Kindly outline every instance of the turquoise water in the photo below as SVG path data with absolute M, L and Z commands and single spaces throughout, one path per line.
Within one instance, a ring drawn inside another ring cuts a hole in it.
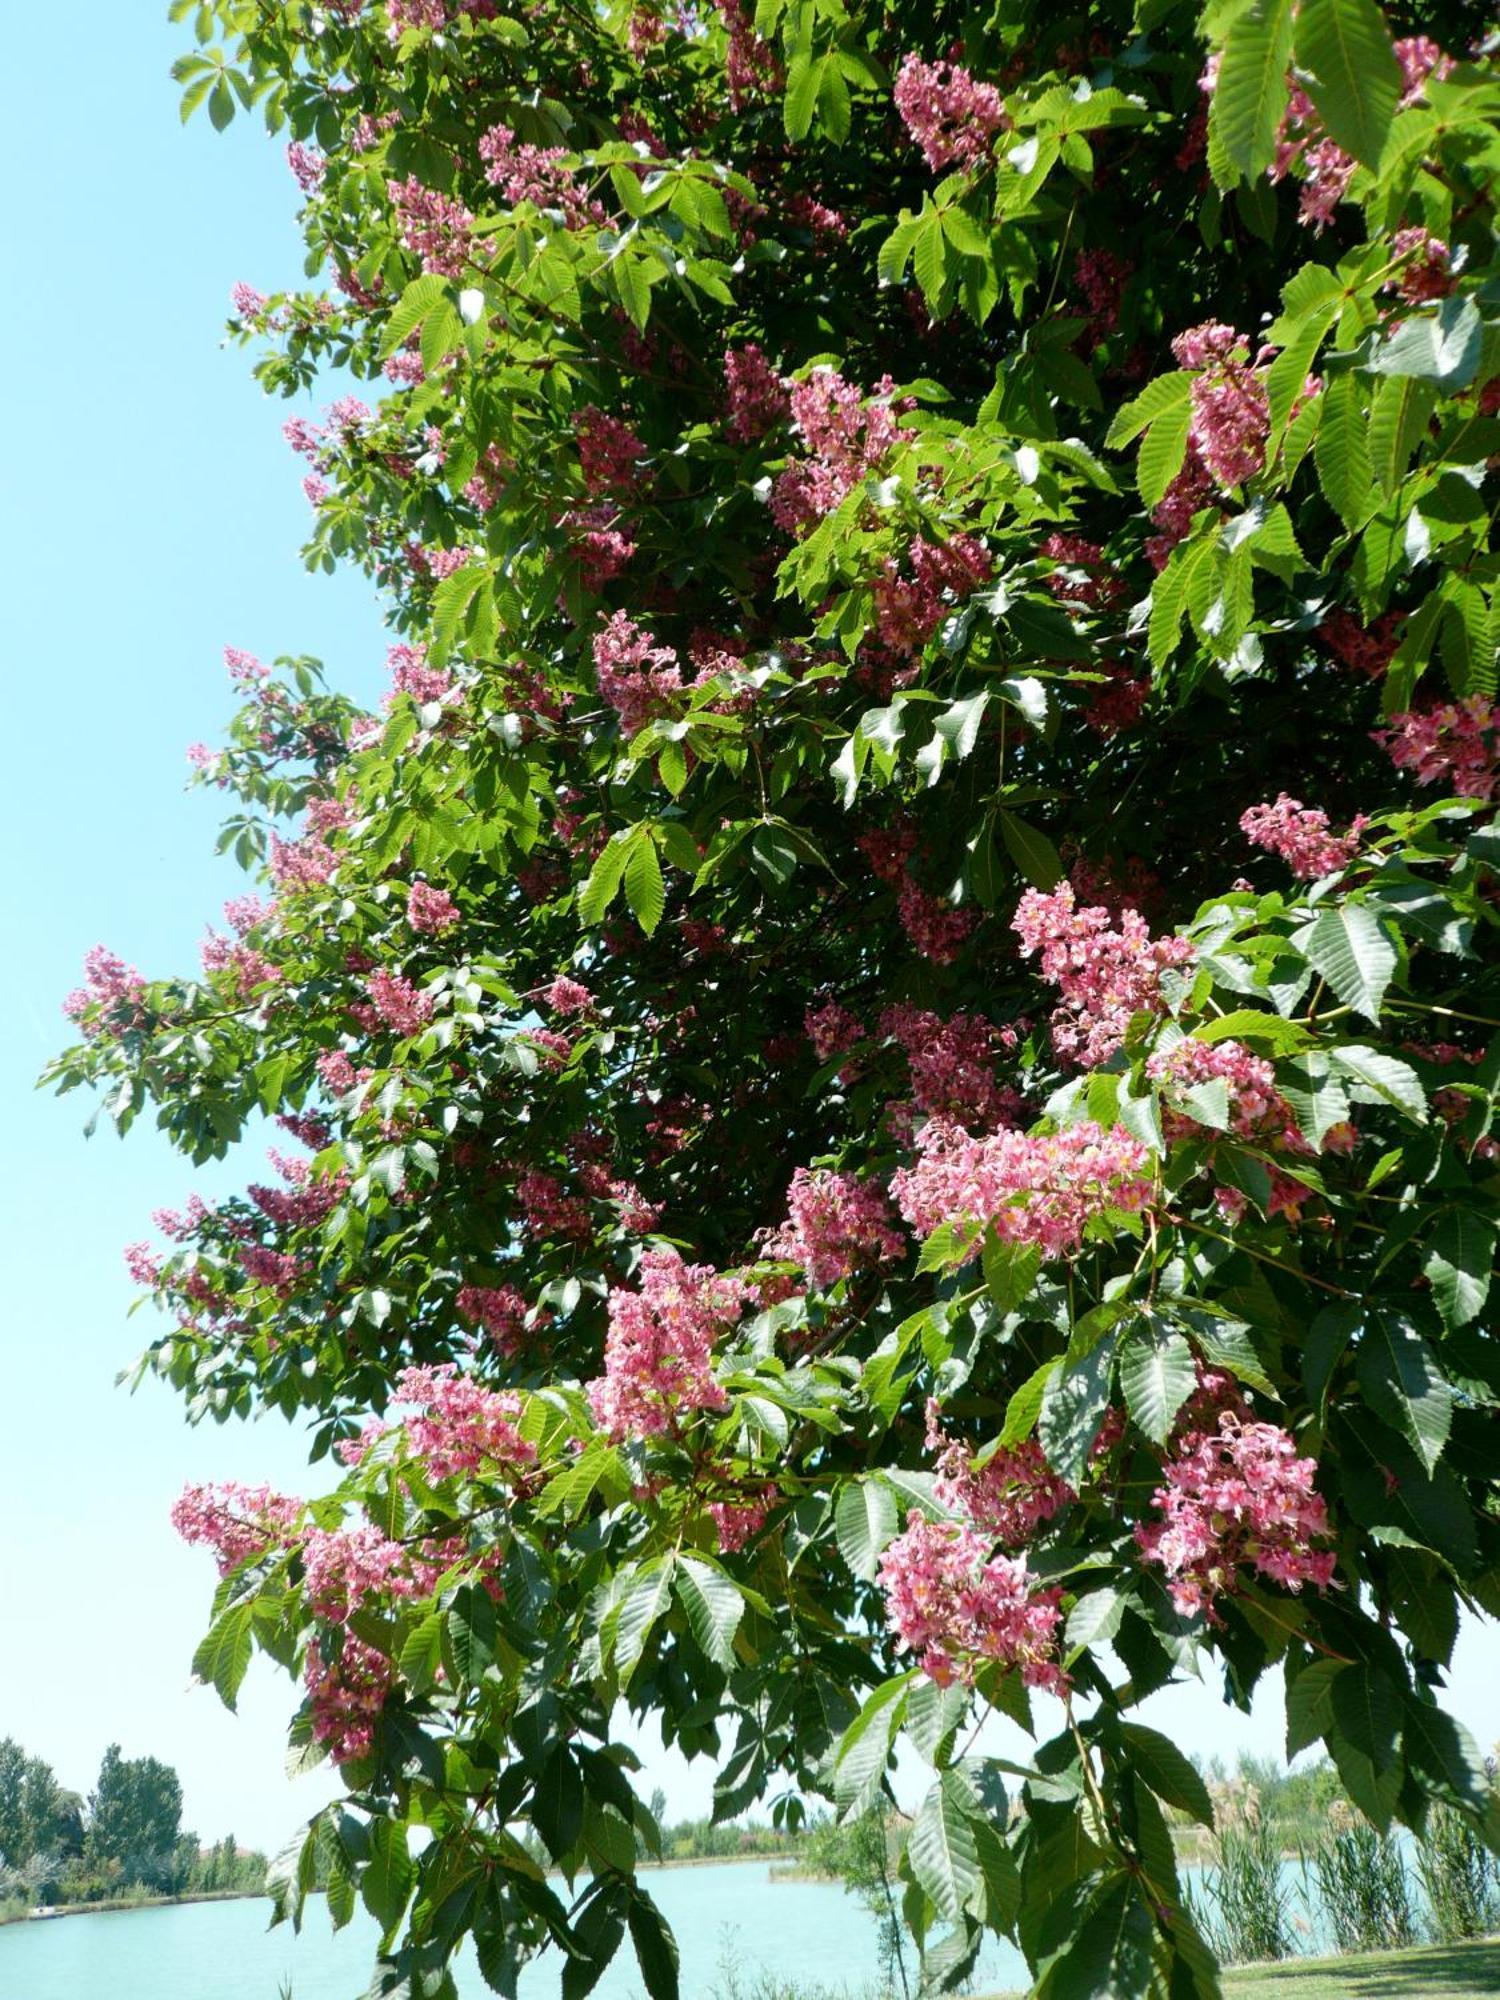
M 108 1913 L 0 1927 L 0 2000 L 276 2000 L 281 1983 L 290 1980 L 295 2000 L 358 2000 L 366 1993 L 377 1930 L 362 1909 L 345 1931 L 332 1935 L 321 1899 L 313 1898 L 300 1937 L 285 1926 L 267 1932 L 265 1904 L 252 1900 Z M 761 1970 L 854 1994 L 878 1978 L 874 1924 L 858 1904 L 832 1884 L 771 1881 L 766 1861 L 650 1872 L 645 1883 L 674 1928 L 681 1951 L 683 2000 L 709 2000 L 730 1966 L 746 1984 Z M 1019 1955 L 997 1940 L 981 1964 L 979 1990 L 1025 1988 L 1026 1972 Z M 640 2000 L 642 1985 L 628 1942 L 595 1990 L 600 2000 Z M 521 1979 L 521 2000 L 554 2000 L 559 1991 L 559 1961 L 549 1956 L 528 1969 Z M 483 2000 L 491 1992 L 472 1963 L 459 1960 L 458 1983 L 462 2000 Z

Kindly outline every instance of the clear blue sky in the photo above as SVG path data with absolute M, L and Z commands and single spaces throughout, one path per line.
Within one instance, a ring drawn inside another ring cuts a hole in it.
M 182 791 L 187 743 L 215 739 L 231 706 L 221 647 L 321 655 L 337 683 L 368 699 L 381 681 L 384 643 L 375 596 L 358 578 L 308 577 L 297 559 L 307 511 L 279 426 L 289 407 L 264 401 L 239 350 L 220 346 L 230 284 L 240 277 L 268 291 L 296 277 L 295 190 L 277 145 L 244 120 L 220 137 L 201 119 L 181 129 L 168 68 L 185 35 L 137 0 L 86 0 L 69 10 L 66 50 L 49 9 L 21 9 L 8 33 L 13 88 L 0 143 L 12 197 L 0 228 L 9 283 L 0 336 L 9 401 L 0 489 L 0 544 L 6 559 L 4 870 L 0 1192 L 0 1728 L 51 1759 L 65 1782 L 86 1789 L 108 1741 L 169 1758 L 183 1775 L 190 1826 L 274 1846 L 319 1799 L 312 1780 L 290 1788 L 282 1776 L 283 1731 L 294 1693 L 261 1663 L 232 1718 L 188 1676 L 211 1590 L 211 1564 L 178 1544 L 165 1515 L 186 1479 L 236 1477 L 305 1490 L 298 1440 L 279 1423 L 192 1431 L 170 1394 L 149 1384 L 131 1399 L 112 1380 L 147 1338 L 119 1252 L 189 1191 L 187 1169 L 148 1128 L 84 1143 L 85 1102 L 36 1094 L 33 1077 L 65 1035 L 58 1009 L 88 946 L 101 940 L 149 973 L 191 966 L 203 928 L 241 879 L 212 856 L 216 800 Z M 1191 1751 L 1275 1750 L 1279 1733 L 1274 1701 L 1247 1723 L 1195 1688 L 1157 1699 L 1151 1717 Z M 1500 1734 L 1500 1646 L 1493 1631 L 1465 1635 L 1451 1700 L 1483 1744 Z M 652 1757 L 675 1814 L 706 1809 L 710 1773 Z

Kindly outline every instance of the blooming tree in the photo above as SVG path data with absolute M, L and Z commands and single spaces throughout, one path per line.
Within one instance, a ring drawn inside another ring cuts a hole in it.
M 1196 1669 L 1241 1707 L 1273 1665 L 1285 1671 L 1288 1750 L 1322 1741 L 1365 1814 L 1418 1827 L 1434 1799 L 1499 1832 L 1481 1761 L 1440 1700 L 1460 1615 L 1500 1611 L 1494 1456 L 1500 833 L 1491 465 L 1500 454 L 1499 85 L 1470 7 L 1429 0 L 1392 22 L 1365 0 L 1154 0 L 849 10 L 836 0 L 500 7 L 477 0 L 177 0 L 199 43 L 179 64 L 186 112 L 254 110 L 288 140 L 313 288 L 234 291 L 232 327 L 285 396 L 334 363 L 366 389 L 285 426 L 312 509 L 309 562 L 361 566 L 388 604 L 390 693 L 366 715 L 302 661 L 226 656 L 243 704 L 224 748 L 194 748 L 198 779 L 235 801 L 225 842 L 261 882 L 206 939 L 201 977 L 156 979 L 94 951 L 56 1082 L 96 1087 L 121 1130 L 146 1109 L 189 1161 L 224 1155 L 263 1116 L 287 1135 L 243 1198 L 166 1213 L 129 1260 L 166 1315 L 144 1361 L 201 1417 L 308 1416 L 334 1491 L 190 1490 L 175 1519 L 221 1570 L 197 1672 L 231 1702 L 256 1647 L 301 1681 L 295 1757 L 340 1766 L 348 1798 L 314 1817 L 275 1871 L 285 1914 L 322 1878 L 336 1924 L 362 1899 L 383 1928 L 378 1993 L 443 1996 L 464 1938 L 498 1992 L 543 1951 L 579 2000 L 628 1935 L 653 2000 L 675 1993 L 676 1947 L 635 1867 L 657 1833 L 617 1731 L 627 1710 L 718 1767 L 717 1811 L 867 1808 L 898 1750 L 933 1773 L 904 1845 L 905 1912 L 934 1990 L 961 1980 L 989 1930 L 1016 1936 L 1044 1997 L 1216 1994 L 1216 1968 L 1182 1899 L 1165 1809 L 1213 1817 L 1198 1775 L 1136 1705 Z M 1007 1760 L 974 1725 L 997 1710 L 1035 1738 Z

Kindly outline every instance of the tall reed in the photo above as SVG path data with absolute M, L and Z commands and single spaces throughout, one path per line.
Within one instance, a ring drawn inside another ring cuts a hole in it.
M 1434 1942 L 1451 1943 L 1485 1936 L 1500 1926 L 1500 1861 L 1480 1842 L 1469 1821 L 1450 1808 L 1437 1806 L 1429 1814 L 1418 1848 L 1418 1868 L 1427 1905 L 1427 1924 Z
M 1306 1881 L 1309 1859 L 1316 1879 L 1316 1898 L 1327 1918 L 1339 1950 L 1344 1954 L 1404 1948 L 1419 1941 L 1420 1931 L 1411 1883 L 1400 1844 L 1340 1802 L 1330 1811 L 1326 1827 L 1310 1856 L 1304 1855 L 1304 1877 Z
M 1219 1959 L 1230 1963 L 1281 1959 L 1294 1955 L 1297 1949 L 1292 1927 L 1289 1890 L 1284 1877 L 1280 1839 L 1272 1823 L 1255 1820 L 1223 1827 L 1213 1843 L 1213 1862 L 1187 1894 L 1193 1914 Z

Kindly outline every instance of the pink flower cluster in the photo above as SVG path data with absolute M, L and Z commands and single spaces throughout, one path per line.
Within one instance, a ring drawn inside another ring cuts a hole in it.
M 725 77 L 732 107 L 737 111 L 752 97 L 765 94 L 780 83 L 782 67 L 774 45 L 762 38 L 754 28 L 753 17 L 741 0 L 713 0 L 726 32 Z
M 482 136 L 478 144 L 479 155 L 486 165 L 486 180 L 500 189 L 506 201 L 514 206 L 526 202 L 543 211 L 559 211 L 568 229 L 606 220 L 604 208 L 579 185 L 577 170 L 562 163 L 568 158 L 565 149 L 517 143 L 513 129 L 498 123 Z
M 586 487 L 591 495 L 634 492 L 642 483 L 642 462 L 646 455 L 646 445 L 632 427 L 591 404 L 574 414 L 573 425 L 579 462 Z
M 1052 1470 L 1034 1438 L 990 1452 L 978 1466 L 966 1446 L 943 1431 L 937 1398 L 928 1401 L 926 1440 L 928 1450 L 937 1454 L 934 1497 L 1009 1547 L 1025 1547 L 1035 1538 L 1036 1531 L 1076 1497 L 1071 1486 Z
M 387 194 L 395 214 L 398 232 L 405 248 L 419 259 L 425 271 L 453 278 L 461 277 L 469 267 L 474 248 L 470 236 L 474 220 L 472 213 L 459 201 L 426 187 L 414 177 L 387 182 Z
M 335 1659 L 325 1660 L 319 1642 L 309 1643 L 303 1671 L 315 1741 L 327 1744 L 335 1763 L 349 1763 L 367 1754 L 373 1743 L 375 1728 L 396 1674 L 389 1660 L 374 1648 L 349 1633 L 344 1635 Z
M 576 1196 L 569 1195 L 555 1176 L 531 1170 L 518 1178 L 516 1191 L 528 1233 L 538 1242 L 551 1238 L 562 1240 L 585 1240 L 591 1235 L 591 1219 L 587 1203 Z
M 1152 1496 L 1162 1521 L 1138 1524 L 1134 1535 L 1144 1557 L 1165 1569 L 1173 1602 L 1185 1614 L 1211 1610 L 1216 1599 L 1235 1592 L 1247 1568 L 1297 1591 L 1307 1582 L 1326 1589 L 1332 1579 L 1336 1557 L 1312 1546 L 1331 1534 L 1326 1506 L 1314 1486 L 1316 1461 L 1298 1455 L 1294 1440 L 1279 1426 L 1250 1420 L 1242 1407 L 1220 1412 L 1216 1424 L 1185 1433 L 1163 1470 L 1165 1483 Z
M 484 1287 L 468 1283 L 457 1293 L 456 1306 L 461 1317 L 480 1327 L 498 1351 L 510 1358 L 518 1358 L 525 1346 L 527 1302 L 514 1286 Z
M 283 1298 L 289 1297 L 306 1276 L 305 1267 L 295 1255 L 255 1243 L 244 1243 L 239 1248 L 238 1255 L 241 1266 L 250 1280 L 267 1288 Z
M 899 424 L 892 398 L 893 383 L 885 377 L 870 398 L 830 367 L 818 367 L 790 390 L 792 423 L 810 456 L 788 465 L 774 483 L 770 503 L 775 524 L 790 535 L 833 510 L 899 444 L 914 434 Z
M 319 888 L 329 883 L 338 865 L 338 855 L 325 841 L 313 834 L 288 843 L 273 832 L 270 839 L 269 872 L 279 891 Z
M 543 997 L 555 1013 L 567 1017 L 589 1012 L 594 1007 L 594 997 L 586 986 L 566 975 L 559 974 L 550 984 Z
M 407 920 L 412 929 L 422 934 L 439 935 L 459 921 L 459 911 L 448 892 L 421 880 L 413 881 L 408 893 Z
M 919 1134 L 917 1165 L 894 1174 L 891 1190 L 906 1220 L 924 1237 L 951 1223 L 967 1241 L 956 1261 L 973 1257 L 986 1224 L 1004 1241 L 1037 1247 L 1048 1259 L 1077 1250 L 1089 1221 L 1108 1212 L 1139 1212 L 1152 1200 L 1147 1149 L 1118 1126 L 1106 1131 L 1093 1121 L 1082 1121 L 1055 1134 L 1036 1136 L 1008 1129 L 977 1138 L 949 1119 L 935 1117 Z
M 880 1559 L 879 1576 L 898 1650 L 915 1654 L 923 1671 L 941 1686 L 972 1679 L 977 1663 L 994 1661 L 1019 1670 L 1025 1684 L 1062 1694 L 1068 1684 L 1056 1658 L 1062 1594 L 1058 1588 L 1039 1592 L 1023 1559 L 990 1556 L 988 1542 L 969 1524 L 931 1522 L 913 1510 L 904 1532 L 891 1542 Z
M 1196 371 L 1191 388 L 1192 412 L 1189 439 L 1202 463 L 1222 488 L 1239 487 L 1262 469 L 1270 422 L 1268 396 L 1262 376 L 1248 364 L 1248 347 L 1232 326 L 1209 321 L 1174 337 L 1171 350 L 1182 368 Z
M 1136 675 L 1120 662 L 1103 661 L 1098 664 L 1107 677 L 1103 684 L 1096 684 L 1091 691 L 1091 698 L 1083 711 L 1083 722 L 1097 734 L 1106 738 L 1132 728 L 1139 719 L 1151 694 L 1152 682 L 1149 675 Z
M 416 987 L 402 975 L 380 968 L 369 975 L 366 986 L 373 1015 L 382 1024 L 401 1036 L 415 1035 L 433 1018 L 433 998 Z
M 657 646 L 648 630 L 632 622 L 624 611 L 617 611 L 592 641 L 600 694 L 619 715 L 622 736 L 632 738 L 649 720 L 669 710 L 674 696 L 682 692 L 683 680 L 676 653 L 669 647 Z
M 343 1172 L 313 1178 L 311 1161 L 299 1158 L 287 1158 L 272 1150 L 270 1158 L 286 1185 L 280 1188 L 251 1184 L 248 1190 L 250 1198 L 269 1220 L 284 1228 L 306 1228 L 320 1224 L 337 1204 L 346 1190 L 348 1178 Z
M 911 874 L 902 877 L 897 892 L 897 914 L 908 940 L 918 955 L 937 965 L 951 964 L 959 957 L 964 943 L 979 921 L 979 913 L 971 908 L 958 908 L 925 890 Z
M 880 1034 L 899 1043 L 908 1061 L 914 1109 L 923 1114 L 940 1114 L 968 1128 L 990 1129 L 1011 1119 L 1015 1106 L 1014 1094 L 996 1080 L 993 1065 L 1002 1046 L 1015 1044 L 1014 1030 L 999 1030 L 984 1017 L 959 1012 L 946 1019 L 933 1012 L 902 1003 L 884 1009 L 877 1021 Z
M 624 571 L 636 551 L 637 544 L 631 536 L 615 525 L 617 517 L 613 504 L 607 503 L 567 510 L 559 519 L 559 525 L 570 533 L 572 551 L 578 559 L 581 580 L 585 589 L 597 594 Z
M 1366 627 L 1348 610 L 1340 608 L 1331 612 L 1317 627 L 1317 635 L 1345 665 L 1374 679 L 1382 677 L 1400 642 L 1406 614 L 1399 610 L 1386 613 L 1371 626 Z
M 1222 1080 L 1226 1087 L 1232 1129 L 1238 1137 L 1286 1146 L 1293 1151 L 1307 1150 L 1290 1105 L 1276 1087 L 1273 1065 L 1233 1039 L 1211 1044 L 1188 1037 L 1171 1048 L 1152 1055 L 1147 1064 L 1148 1075 L 1171 1091 L 1184 1091 Z
M 1401 269 L 1386 282 L 1387 288 L 1395 288 L 1406 301 L 1417 304 L 1441 298 L 1451 293 L 1456 282 L 1449 245 L 1422 227 L 1412 227 L 1398 231 L 1391 241 L 1391 257 L 1402 260 Z
M 1488 800 L 1500 793 L 1500 705 L 1477 693 L 1460 701 L 1397 714 L 1372 734 L 1386 749 L 1396 767 L 1410 772 L 1419 784 L 1427 785 L 1443 783 L 1457 796 Z
M 1012 922 L 1024 955 L 1039 954 L 1040 976 L 1059 989 L 1062 999 L 1051 1020 L 1052 1041 L 1059 1055 L 1086 1068 L 1102 1063 L 1123 1044 L 1132 1014 L 1161 1011 L 1160 977 L 1165 971 L 1185 965 L 1192 957 L 1192 945 L 1176 937 L 1153 938 L 1137 910 L 1123 910 L 1117 926 L 1104 906 L 1077 907 L 1073 886 L 1065 880 L 1050 894 L 1032 888 L 1023 895 Z
M 786 1220 L 764 1240 L 764 1255 L 798 1264 L 816 1290 L 827 1290 L 863 1266 L 896 1260 L 905 1255 L 906 1247 L 883 1191 L 875 1184 L 846 1173 L 798 1167 L 788 1190 Z
M 787 388 L 759 345 L 752 342 L 741 348 L 725 349 L 724 368 L 727 407 L 726 430 L 731 439 L 744 443 L 753 442 L 787 418 L 791 405 Z
M 187 1543 L 212 1549 L 222 1577 L 246 1561 L 262 1557 L 286 1543 L 296 1532 L 306 1503 L 278 1493 L 266 1486 L 250 1487 L 233 1482 L 214 1485 L 188 1484 L 170 1511 L 171 1524 Z
M 1128 589 L 1123 580 L 1109 565 L 1101 545 L 1085 538 L 1054 531 L 1044 539 L 1038 552 L 1040 556 L 1055 566 L 1046 574 L 1044 580 L 1048 588 L 1059 601 L 1092 610 L 1103 610 L 1118 602 Z
M 397 695 L 408 694 L 420 707 L 442 701 L 452 689 L 453 681 L 446 671 L 428 666 L 426 645 L 400 643 L 388 649 L 387 664 L 390 677 L 390 690 L 385 703 L 389 707 Z
M 894 88 L 894 103 L 902 122 L 923 153 L 929 168 L 935 172 L 953 164 L 967 169 L 988 159 L 995 133 L 1006 123 L 1002 97 L 995 86 L 977 81 L 968 70 L 955 62 L 926 63 L 911 52 L 904 57 Z
M 307 1602 L 316 1615 L 342 1625 L 369 1597 L 409 1597 L 419 1593 L 408 1549 L 367 1522 L 357 1526 L 330 1531 L 314 1527 L 307 1530 L 301 1544 Z
M 63 1004 L 63 1013 L 80 1026 L 87 1038 L 102 1034 L 115 1038 L 141 1023 L 146 982 L 135 968 L 130 967 L 101 944 L 90 948 L 84 958 L 85 985 L 71 992 Z
M 406 1418 L 403 1426 L 412 1453 L 423 1463 L 427 1475 L 435 1480 L 473 1475 L 494 1466 L 513 1470 L 531 1465 L 535 1458 L 535 1448 L 523 1439 L 516 1428 L 522 1409 L 520 1398 L 511 1392 L 490 1390 L 473 1377 L 451 1365 L 405 1368 L 396 1380 L 394 1400 L 400 1405 L 416 1407 L 418 1414 Z
M 679 1418 L 699 1409 L 724 1409 L 728 1399 L 712 1375 L 712 1347 L 738 1320 L 743 1302 L 743 1286 L 709 1266 L 686 1264 L 674 1248 L 649 1248 L 642 1255 L 637 1289 L 610 1288 L 603 1374 L 587 1386 L 596 1422 L 615 1439 L 648 1437 L 672 1432 Z
M 1246 810 L 1238 825 L 1252 842 L 1283 859 L 1298 878 L 1311 880 L 1342 871 L 1358 852 L 1360 835 L 1368 820 L 1358 815 L 1345 835 L 1333 835 L 1326 811 L 1306 806 L 1282 792 L 1273 803 L 1264 803 Z
M 895 561 L 889 559 L 873 585 L 877 627 L 881 642 L 903 658 L 917 655 L 954 607 L 991 578 L 994 561 L 984 544 L 972 536 L 960 534 L 941 545 L 917 537 L 907 551 L 911 577 L 902 577 Z
M 732 1501 L 710 1501 L 706 1510 L 716 1529 L 721 1553 L 736 1554 L 762 1528 L 781 1496 L 775 1485 L 765 1485 L 757 1497 Z

